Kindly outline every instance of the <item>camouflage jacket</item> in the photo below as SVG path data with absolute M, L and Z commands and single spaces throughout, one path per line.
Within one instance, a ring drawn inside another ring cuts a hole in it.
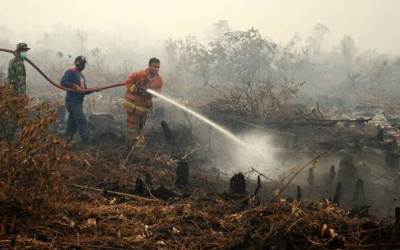
M 19 57 L 15 57 L 10 61 L 8 71 L 8 81 L 10 85 L 14 88 L 14 90 L 17 95 L 21 95 L 26 94 L 26 74 L 25 67 L 23 62 L 24 62 L 23 58 Z

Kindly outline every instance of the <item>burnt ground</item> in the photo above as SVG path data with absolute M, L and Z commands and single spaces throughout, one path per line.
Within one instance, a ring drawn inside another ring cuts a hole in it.
M 233 192 L 230 180 L 231 176 L 215 167 L 204 168 L 210 160 L 188 126 L 174 126 L 169 129 L 155 126 L 147 132 L 147 143 L 145 147 L 132 150 L 125 145 L 123 135 L 106 116 L 107 126 L 92 127 L 92 140 L 89 145 L 73 144 L 70 148 L 80 159 L 79 168 L 70 172 L 65 198 L 51 206 L 51 210 L 34 213 L 28 208 L 13 207 L 12 203 L 6 203 L 0 207 L 0 245 L 5 249 L 19 249 L 29 247 L 35 249 L 264 249 L 396 249 L 398 245 L 398 231 L 393 219 L 371 215 L 368 202 L 355 204 L 345 195 L 339 200 L 330 201 L 335 194 L 325 186 L 321 175 L 316 175 L 313 190 L 309 192 L 308 169 L 299 177 L 300 181 L 291 183 L 279 197 L 274 194 L 290 179 L 285 177 L 276 183 L 260 177 L 261 187 L 257 189 L 257 182 L 249 177 L 249 173 L 245 173 L 246 184 L 244 192 Z M 303 146 L 310 132 L 305 131 L 296 143 L 282 138 L 282 143 L 292 159 L 309 159 L 317 153 L 325 153 L 321 165 L 330 166 L 331 161 L 339 161 L 335 149 L 351 151 L 359 158 L 364 154 L 381 164 L 383 159 L 363 151 L 379 148 L 378 146 L 359 147 L 349 135 L 343 140 L 333 133 L 328 141 L 314 139 L 320 143 L 307 143 L 307 147 Z M 188 183 L 177 184 L 177 169 L 179 165 L 187 165 L 189 174 Z M 302 194 L 295 191 L 298 184 L 302 189 Z M 328 134 L 323 128 L 320 136 Z M 358 159 L 354 158 L 355 163 L 359 169 Z M 367 200 L 375 198 L 367 194 Z M 369 181 L 365 181 L 367 191 Z M 330 151 L 336 154 L 326 154 Z

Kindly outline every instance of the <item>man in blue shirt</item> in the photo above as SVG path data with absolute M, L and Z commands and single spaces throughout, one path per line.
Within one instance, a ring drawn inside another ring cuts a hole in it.
M 73 91 L 67 91 L 67 93 L 65 101 L 65 105 L 68 112 L 69 113 L 67 122 L 67 126 L 65 134 L 68 140 L 72 140 L 74 135 L 78 130 L 81 137 L 83 143 L 87 143 L 88 139 L 88 135 L 87 122 L 86 118 L 83 112 L 83 103 L 85 95 L 93 93 L 93 91 L 89 92 L 85 91 L 87 89 L 86 85 L 86 81 L 84 76 L 82 72 L 85 68 L 86 62 L 86 58 L 82 56 L 77 56 L 74 62 L 75 67 L 66 71 L 63 76 L 61 80 L 61 86 L 68 88 L 73 89 Z

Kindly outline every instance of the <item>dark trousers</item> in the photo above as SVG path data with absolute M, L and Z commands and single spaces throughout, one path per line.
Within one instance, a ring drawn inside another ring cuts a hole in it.
M 88 137 L 87 122 L 86 118 L 83 112 L 83 107 L 82 103 L 78 102 L 66 102 L 66 108 L 69 114 L 68 115 L 67 126 L 65 134 L 68 138 L 72 139 L 76 132 L 79 131 L 79 133 L 83 141 L 87 141 Z

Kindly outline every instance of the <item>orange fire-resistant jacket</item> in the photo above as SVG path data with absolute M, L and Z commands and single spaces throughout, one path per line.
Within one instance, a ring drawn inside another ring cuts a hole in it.
M 132 85 L 138 86 L 153 90 L 159 92 L 161 91 L 163 84 L 162 78 L 158 75 L 151 77 L 150 75 L 150 71 L 147 67 L 147 69 L 130 74 L 128 78 L 125 83 L 127 89 L 125 97 L 125 101 L 124 105 L 128 112 L 135 112 L 135 109 L 143 112 L 147 112 L 152 106 L 152 96 L 147 97 L 141 96 L 135 93 L 130 91 Z

